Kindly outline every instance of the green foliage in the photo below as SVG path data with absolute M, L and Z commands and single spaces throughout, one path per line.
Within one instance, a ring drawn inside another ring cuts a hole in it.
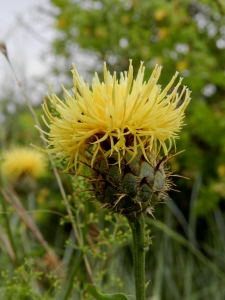
M 121 293 L 120 294 L 116 293 L 118 294 L 101 294 L 97 289 L 95 286 L 88 286 L 87 288 L 89 292 L 94 298 L 94 299 L 99 300 L 128 300 L 127 296 Z
M 187 300 L 200 299 L 210 299 L 216 297 L 222 300 L 225 294 L 225 289 L 220 287 L 224 287 L 225 275 L 224 261 L 220 256 L 220 249 L 222 250 L 224 243 L 224 238 L 220 233 L 224 226 L 221 222 L 222 218 L 221 212 L 217 211 L 213 214 L 208 214 L 207 221 L 204 229 L 200 232 L 202 240 L 204 235 L 206 242 L 196 241 L 197 235 L 195 222 L 187 224 L 190 235 L 188 239 L 184 238 L 182 235 L 171 229 L 179 218 L 179 210 L 174 213 L 171 205 L 169 211 L 167 207 L 164 211 L 164 222 L 150 219 L 145 220 L 154 227 L 153 231 L 156 233 L 153 246 L 147 254 L 146 260 L 147 262 L 147 269 L 154 270 L 151 279 L 149 289 L 153 290 L 152 294 L 161 299 L 183 299 Z M 156 255 L 154 260 L 150 258 L 152 255 L 151 250 Z M 202 280 L 206 283 L 202 286 L 201 284 Z
M 202 186 L 201 192 L 200 192 L 198 201 L 195 206 L 194 211 L 197 214 L 202 216 L 211 211 L 216 207 L 217 207 L 220 200 L 220 196 L 216 191 L 213 185 L 208 185 L 210 186 Z
M 35 271 L 34 264 L 32 260 L 26 260 L 23 265 L 22 265 L 13 272 L 12 278 L 11 279 L 7 271 L 2 271 L 1 274 L 3 280 L 2 285 L 3 287 L 0 288 L 0 295 L 1 299 L 5 299 L 12 300 L 16 299 L 25 300 L 50 300 L 54 298 L 60 288 L 59 282 L 55 276 L 47 275 L 51 282 L 49 289 L 46 293 L 41 295 L 37 284 L 41 279 L 43 277 L 43 273 L 39 271 Z

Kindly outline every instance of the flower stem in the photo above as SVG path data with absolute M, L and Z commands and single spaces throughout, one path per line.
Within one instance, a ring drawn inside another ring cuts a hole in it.
M 141 215 L 129 221 L 132 230 L 133 238 L 133 250 L 134 272 L 135 278 L 136 296 L 136 300 L 144 300 L 146 299 L 145 294 L 145 244 L 145 218 L 143 214 L 139 214 Z

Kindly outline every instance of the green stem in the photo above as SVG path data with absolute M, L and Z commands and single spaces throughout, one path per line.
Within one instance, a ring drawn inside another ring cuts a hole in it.
M 136 296 L 136 300 L 144 300 L 146 299 L 145 294 L 145 252 L 146 254 L 145 247 L 145 218 L 143 214 L 129 221 L 132 230 L 133 238 L 133 250 L 134 272 L 135 278 Z
M 15 267 L 18 267 L 19 263 L 18 264 L 17 248 L 14 242 L 14 240 L 11 229 L 10 225 L 10 221 L 7 214 L 8 213 L 7 210 L 4 198 L 2 202 L 3 213 L 2 215 L 5 220 L 5 224 L 8 235 L 8 236 L 10 243 L 15 255 L 15 261 L 13 261 Z
M 73 270 L 71 276 L 69 280 L 69 284 L 68 284 L 66 292 L 64 297 L 63 300 L 67 300 L 69 297 L 73 287 L 74 282 L 74 278 L 76 275 L 81 262 L 83 258 L 83 253 L 82 255 L 81 250 L 76 260 L 76 262 Z

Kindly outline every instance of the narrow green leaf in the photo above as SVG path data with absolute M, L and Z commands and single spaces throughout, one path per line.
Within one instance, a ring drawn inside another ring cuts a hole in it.
M 99 292 L 95 286 L 88 285 L 87 289 L 92 296 L 97 300 L 129 300 L 126 295 L 122 293 L 112 294 L 103 294 L 99 293 Z

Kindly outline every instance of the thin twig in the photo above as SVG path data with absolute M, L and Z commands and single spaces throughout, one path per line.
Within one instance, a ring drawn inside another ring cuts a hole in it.
M 0 229 L 0 239 L 4 245 L 7 251 L 7 252 L 12 260 L 15 266 L 18 266 L 18 263 L 16 255 L 14 251 L 7 238 L 4 234 L 1 228 Z
M 4 189 L 0 188 L 0 191 L 3 196 L 3 197 L 16 211 L 20 217 L 26 225 L 31 231 L 43 247 L 48 253 L 51 252 L 50 247 L 49 247 L 47 242 L 44 238 L 40 231 L 37 227 L 36 225 L 30 217 L 26 212 L 25 208 L 22 205 L 14 192 L 11 193 L 13 197 L 13 199 L 12 201 L 9 195 L 8 195 Z
M 19 264 L 19 262 L 17 252 L 17 248 L 15 243 L 15 239 L 13 237 L 10 224 L 10 220 L 7 214 L 6 213 L 7 208 L 6 205 L 5 200 L 1 201 L 2 205 L 2 208 L 4 212 L 3 218 L 5 221 L 5 225 L 7 230 L 9 241 L 13 250 L 15 257 L 15 261 L 13 260 L 16 268 Z M 1 241 L 4 243 L 4 240 Z

